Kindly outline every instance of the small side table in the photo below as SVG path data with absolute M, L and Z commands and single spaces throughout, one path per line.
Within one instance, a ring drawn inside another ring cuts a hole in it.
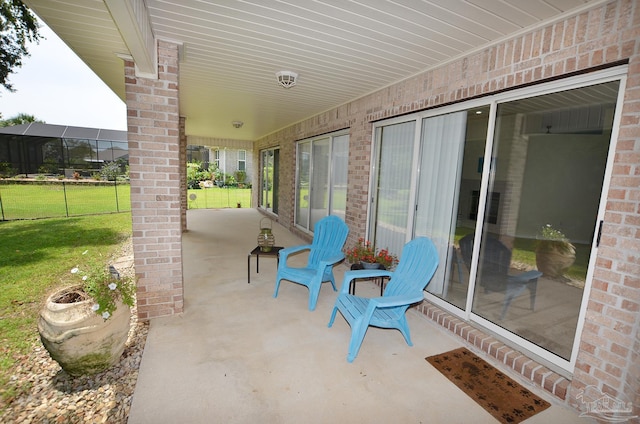
M 364 278 L 356 278 L 351 280 L 349 288 L 349 294 L 355 295 L 355 283 L 359 280 L 370 280 L 372 279 L 380 283 L 380 295 L 382 296 L 384 292 L 385 284 L 385 280 L 390 278 L 382 275 L 381 277 L 369 278 L 370 277 Z M 360 270 L 364 269 L 361 264 L 352 264 L 350 270 Z M 382 267 L 381 269 L 387 269 Z
M 247 263 L 248 279 L 248 285 L 250 282 L 250 259 L 252 255 L 256 255 L 256 273 L 259 273 L 259 258 L 262 254 L 262 256 L 269 256 L 277 258 L 277 267 L 279 264 L 279 251 L 285 247 L 279 246 L 273 246 L 270 251 L 264 253 L 258 245 L 248 255 Z

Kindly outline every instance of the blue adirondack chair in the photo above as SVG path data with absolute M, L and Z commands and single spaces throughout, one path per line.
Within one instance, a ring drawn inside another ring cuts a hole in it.
M 481 257 L 481 264 L 478 276 L 480 284 L 484 289 L 486 293 L 497 292 L 506 293 L 500 317 L 503 320 L 512 301 L 526 289 L 530 292 L 530 309 L 535 311 L 535 305 L 538 279 L 544 274 L 540 271 L 532 270 L 515 275 L 510 274 L 512 251 L 500 241 L 492 236 L 488 236 L 481 241 L 485 246 Z M 471 233 L 462 238 L 459 243 L 462 258 L 469 271 L 471 268 L 471 261 L 475 234 Z M 458 271 L 461 281 L 463 278 L 460 266 L 458 266 Z
M 406 314 L 408 307 L 424 299 L 423 291 L 432 278 L 438 266 L 438 256 L 436 248 L 430 238 L 420 237 L 409 242 L 404 246 L 399 263 L 395 271 L 371 270 L 346 271 L 341 289 L 336 301 L 328 326 L 332 326 L 338 310 L 351 326 L 351 338 L 347 358 L 348 362 L 352 362 L 358 353 L 366 332 L 369 326 L 398 329 L 403 335 L 408 345 L 412 346 Z M 372 278 L 386 276 L 390 278 L 382 297 L 364 298 L 349 294 L 350 281 L 356 278 Z
M 336 292 L 335 279 L 333 273 L 333 266 L 344 259 L 343 247 L 347 237 L 349 229 L 342 219 L 336 216 L 327 216 L 316 223 L 314 227 L 314 235 L 312 244 L 285 248 L 279 251 L 279 261 L 274 296 L 277 297 L 281 280 L 287 280 L 309 287 L 309 310 L 314 311 L 322 283 L 327 281 L 331 282 L 332 287 Z M 305 250 L 309 250 L 307 265 L 302 268 L 292 267 L 287 264 L 287 259 L 291 255 Z

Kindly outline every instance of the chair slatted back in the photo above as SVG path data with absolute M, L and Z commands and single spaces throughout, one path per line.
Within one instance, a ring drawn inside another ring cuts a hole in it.
M 384 292 L 383 296 L 414 295 L 421 293 L 431 280 L 438 266 L 438 256 L 436 248 L 432 241 L 425 237 L 419 237 L 407 243 L 404 247 L 401 254 L 400 260 L 392 277 L 388 283 Z
M 349 229 L 343 220 L 339 217 L 330 215 L 318 221 L 314 227 L 314 235 L 312 243 L 312 248 L 309 254 L 308 267 L 313 267 L 317 265 L 319 261 L 325 258 L 336 255 L 336 253 L 340 253 L 346 241 Z

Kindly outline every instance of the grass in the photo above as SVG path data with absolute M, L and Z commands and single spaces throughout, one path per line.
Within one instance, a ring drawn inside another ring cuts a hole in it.
M 0 204 L 2 208 L 2 218 L 6 220 L 46 218 L 76 216 L 130 211 L 130 185 L 125 183 L 98 185 L 88 183 L 84 184 L 64 184 L 55 181 L 41 184 L 19 184 L 8 181 L 0 185 Z M 220 188 L 216 187 L 205 189 L 188 189 L 188 209 L 209 208 L 237 208 L 239 203 L 242 208 L 252 208 L 252 190 L 229 187 Z
M 248 188 L 243 189 L 234 187 L 224 187 L 222 188 L 215 187 L 203 189 L 188 189 L 188 209 L 218 208 L 237 208 L 239 203 L 241 208 L 251 208 L 252 189 Z
M 0 339 L 0 387 L 5 387 L 17 358 L 28 353 L 34 344 L 38 342 L 37 320 L 39 311 L 48 294 L 57 288 L 76 282 L 70 274 L 70 269 L 82 262 L 82 252 L 87 251 L 91 258 L 104 258 L 105 265 L 119 249 L 121 245 L 132 234 L 130 213 L 25 221 L 0 222 Z M 3 404 L 15 394 L 0 388 L 0 392 Z
M 512 262 L 526 264 L 535 269 L 536 265 L 535 240 L 524 238 L 516 238 L 514 242 L 514 246 L 512 250 Z M 576 251 L 576 259 L 573 265 L 567 270 L 566 275 L 574 280 L 581 281 L 585 281 L 591 249 L 590 245 L 580 244 L 574 243 Z M 462 227 L 457 227 L 454 239 L 457 243 L 463 237 L 468 234 L 473 233 L 473 229 Z
M 130 185 L 125 183 L 97 185 L 88 183 L 84 184 L 63 184 L 59 182 L 52 182 L 44 184 L 13 184 L 9 181 L 0 185 L 0 196 L 3 218 L 7 220 L 74 216 L 104 213 L 130 211 Z

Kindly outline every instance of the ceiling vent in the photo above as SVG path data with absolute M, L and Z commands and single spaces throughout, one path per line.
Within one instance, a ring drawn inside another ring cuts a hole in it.
M 285 88 L 290 88 L 294 86 L 297 82 L 298 74 L 294 72 L 290 71 L 280 71 L 276 73 L 277 80 L 280 85 Z

